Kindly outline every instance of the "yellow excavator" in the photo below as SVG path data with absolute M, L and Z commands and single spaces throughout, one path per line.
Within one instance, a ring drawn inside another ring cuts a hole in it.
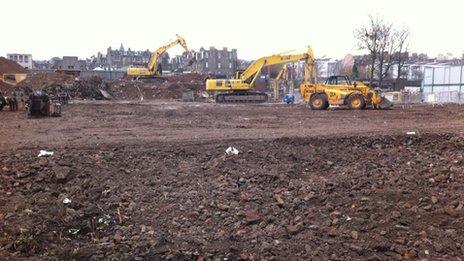
M 208 79 L 206 82 L 206 91 L 213 91 L 217 92 L 215 99 L 217 103 L 233 103 L 248 102 L 253 103 L 266 102 L 269 96 L 265 93 L 255 92 L 249 91 L 254 88 L 256 80 L 260 75 L 263 68 L 268 66 L 281 64 L 283 65 L 294 62 L 305 61 L 305 72 L 309 70 L 308 75 L 313 75 L 314 65 L 313 51 L 309 46 L 306 53 L 292 54 L 284 53 L 263 57 L 254 61 L 246 70 L 237 72 L 233 79 Z
M 152 54 L 148 63 L 147 67 L 132 67 L 127 69 L 127 75 L 135 79 L 146 78 L 154 78 L 158 76 L 161 76 L 162 72 L 161 68 L 158 63 L 159 58 L 169 49 L 179 44 L 185 50 L 184 54 L 191 52 L 187 46 L 185 39 L 178 35 L 177 34 L 175 40 L 171 41 L 164 45 L 160 47 L 155 51 Z
M 305 82 L 300 85 L 300 93 L 305 103 L 309 104 L 310 107 L 315 110 L 325 110 L 331 105 L 347 106 L 351 109 L 365 109 L 368 105 L 375 109 L 388 109 L 394 105 L 387 99 L 386 99 L 380 91 L 370 87 L 360 82 L 353 82 L 346 76 L 330 76 L 323 85 L 319 83 L 315 84 Z

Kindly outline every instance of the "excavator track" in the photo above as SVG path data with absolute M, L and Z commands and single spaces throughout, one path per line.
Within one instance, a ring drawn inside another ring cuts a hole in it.
M 230 93 L 223 93 L 217 94 L 215 98 L 217 104 L 218 103 L 263 103 L 268 101 L 268 95 L 264 93 L 254 92 L 232 92 Z

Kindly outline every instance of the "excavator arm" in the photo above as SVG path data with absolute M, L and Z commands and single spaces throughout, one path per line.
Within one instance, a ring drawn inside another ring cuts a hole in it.
M 190 51 L 187 46 L 186 42 L 181 36 L 177 35 L 176 34 L 176 39 L 160 47 L 154 52 L 153 52 L 151 56 L 147 67 L 150 72 L 156 72 L 158 69 L 158 60 L 161 56 L 163 54 L 169 49 L 179 44 L 180 45 L 184 48 L 185 52 L 190 52 Z
M 128 76 L 136 78 L 137 77 L 151 77 L 160 74 L 158 65 L 158 61 L 161 56 L 169 49 L 177 45 L 181 45 L 186 52 L 191 52 L 187 46 L 185 39 L 178 35 L 176 35 L 176 39 L 160 47 L 155 51 L 152 54 L 148 63 L 148 67 L 134 67 L 128 68 L 127 73 Z
M 259 75 L 263 67 L 281 64 L 286 64 L 299 61 L 306 60 L 312 63 L 314 59 L 312 50 L 309 46 L 306 53 L 296 54 L 290 54 L 286 55 L 282 54 L 278 54 L 266 57 L 261 58 L 255 61 L 241 74 L 240 79 L 244 82 L 249 84 L 253 84 Z

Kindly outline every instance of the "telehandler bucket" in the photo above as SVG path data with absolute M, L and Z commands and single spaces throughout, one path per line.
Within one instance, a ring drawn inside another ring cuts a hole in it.
M 386 98 L 384 97 L 382 97 L 380 103 L 375 106 L 378 109 L 388 109 L 392 107 L 393 107 L 393 103 Z

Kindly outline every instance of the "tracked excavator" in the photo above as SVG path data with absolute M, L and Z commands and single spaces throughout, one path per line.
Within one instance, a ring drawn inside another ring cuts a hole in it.
M 306 53 L 292 54 L 284 53 L 263 57 L 254 61 L 246 70 L 237 72 L 233 79 L 208 79 L 206 82 L 206 91 L 213 91 L 217 92 L 214 100 L 218 103 L 257 103 L 266 102 L 269 96 L 265 93 L 250 91 L 254 88 L 257 78 L 260 76 L 262 69 L 268 66 L 282 64 L 282 65 L 294 62 L 302 61 L 306 61 L 306 66 L 305 70 L 313 70 L 314 66 L 313 51 L 309 46 Z
M 147 67 L 134 67 L 128 68 L 127 73 L 128 77 L 135 79 L 152 79 L 161 76 L 162 72 L 161 67 L 158 63 L 159 58 L 169 49 L 177 45 L 179 45 L 185 50 L 184 54 L 190 53 L 190 50 L 187 45 L 185 39 L 178 35 L 177 34 L 175 40 L 171 41 L 164 45 L 160 47 L 155 51 L 152 54 L 148 63 Z M 190 61 L 190 65 L 194 62 Z

